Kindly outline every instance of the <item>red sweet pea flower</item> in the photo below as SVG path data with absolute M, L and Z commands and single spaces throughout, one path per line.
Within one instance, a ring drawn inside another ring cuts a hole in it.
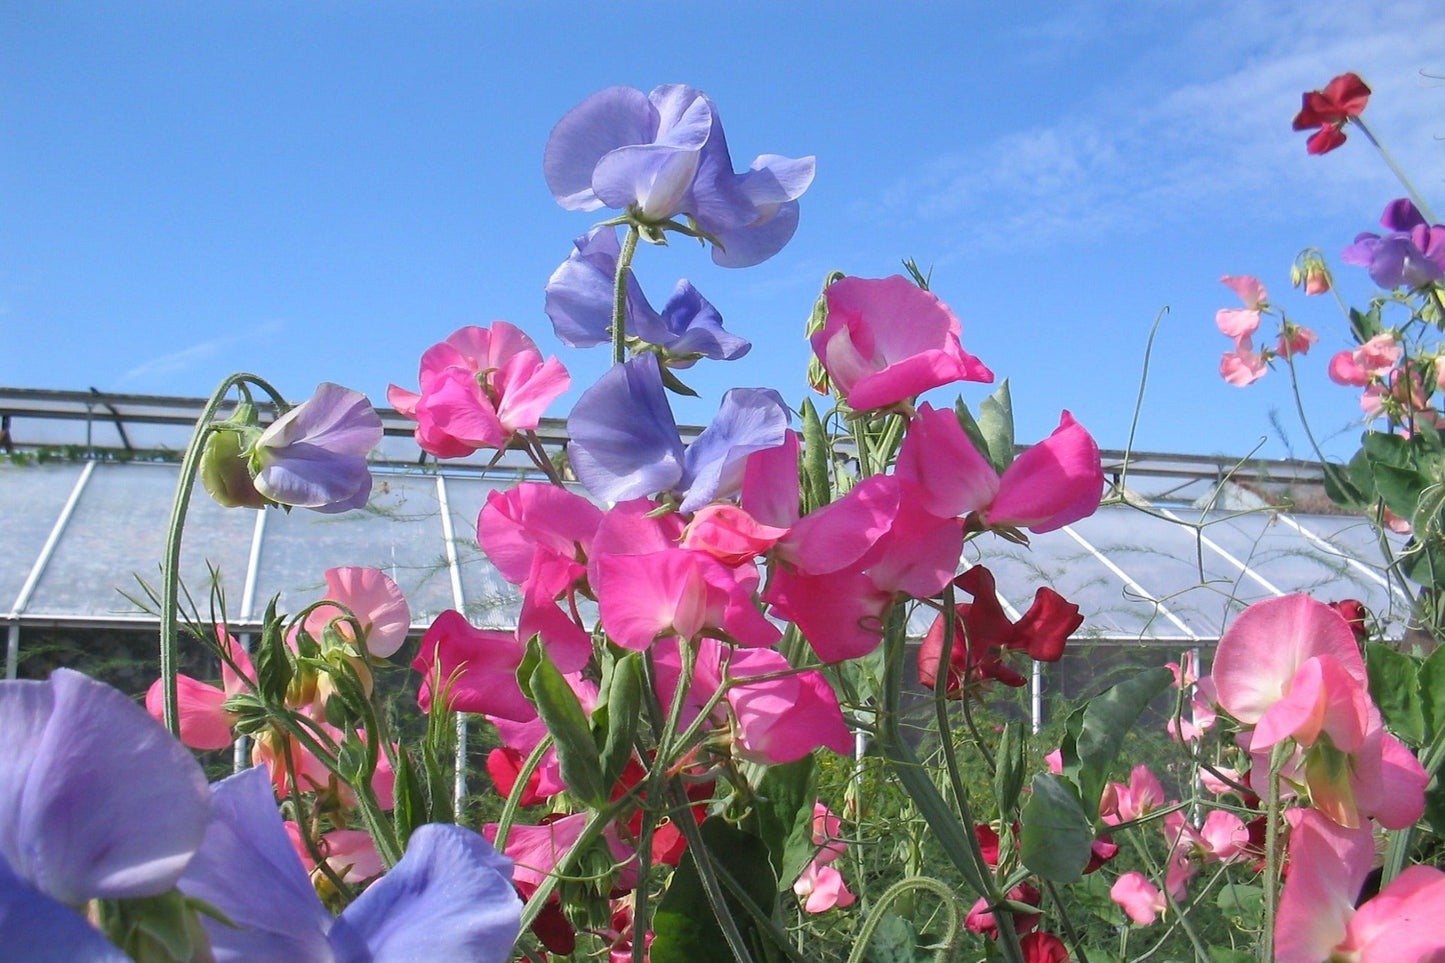
M 1316 155 L 1326 153 L 1341 145 L 1346 139 L 1343 128 L 1351 118 L 1358 117 L 1366 106 L 1371 90 L 1355 73 L 1347 73 L 1336 77 L 1321 91 L 1311 91 L 1304 94 L 1302 108 L 1293 120 L 1293 130 L 1317 129 L 1307 142 L 1308 153 Z

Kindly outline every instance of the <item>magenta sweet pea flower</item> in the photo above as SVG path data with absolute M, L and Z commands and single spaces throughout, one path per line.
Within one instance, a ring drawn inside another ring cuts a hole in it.
M 380 417 L 363 394 L 328 382 L 320 384 L 311 398 L 286 412 L 269 426 L 251 446 L 249 454 L 255 490 L 277 505 L 308 508 L 323 513 L 337 513 L 364 506 L 371 491 L 371 477 L 365 457 L 381 440 L 383 432 Z
M 993 382 L 993 373 L 976 358 L 963 350 L 960 341 L 961 326 L 955 314 L 934 295 L 898 275 L 883 279 L 843 278 L 825 289 L 828 311 L 825 326 L 809 337 L 815 354 L 850 407 L 860 412 L 886 407 L 936 387 L 958 381 Z
M 202 842 L 210 804 L 204 774 L 192 755 L 140 707 L 115 689 L 70 670 L 58 669 L 48 681 L 0 681 L 0 928 L 7 958 L 125 960 L 75 909 L 94 899 L 128 899 L 162 895 L 173 888 Z
M 515 677 L 525 651 L 513 632 L 476 629 L 459 612 L 448 610 L 437 617 L 422 639 L 418 654 L 411 667 L 423 675 L 417 701 L 424 712 L 429 712 L 434 699 L 440 694 L 433 687 L 439 683 L 448 696 L 448 711 L 484 713 L 518 721 L 525 721 L 536 717 L 536 710 L 522 693 Z
M 557 358 L 544 359 L 527 334 L 505 321 L 497 321 L 489 328 L 470 326 L 462 328 L 423 354 L 419 373 L 420 395 L 391 384 L 387 399 L 401 414 L 417 419 L 416 439 L 420 448 L 438 457 L 462 457 L 482 448 L 505 449 L 516 432 L 535 430 L 547 406 L 570 387 L 570 377 Z
M 569 210 L 591 211 L 606 207 L 627 211 L 645 223 L 657 224 L 682 216 L 690 218 L 701 232 L 717 240 L 712 259 L 725 267 L 746 267 L 768 259 L 785 245 L 797 227 L 799 198 L 811 184 L 814 174 L 814 158 L 792 159 L 770 154 L 757 156 L 747 173 L 735 173 L 716 107 L 704 92 L 682 85 L 664 85 L 647 94 L 626 86 L 611 87 L 592 95 L 566 114 L 553 130 L 545 148 L 543 164 L 546 181 L 560 205 Z
M 574 241 L 574 251 L 553 274 L 546 285 L 545 309 L 559 340 L 571 347 L 588 347 L 610 342 L 614 300 L 614 285 L 620 249 L 615 226 L 599 226 Z M 724 330 L 719 312 L 689 281 L 680 280 L 660 313 L 651 306 L 630 268 L 627 274 L 626 335 L 665 349 L 670 367 L 687 368 L 699 357 L 730 361 L 744 356 L 752 347 L 748 341 Z

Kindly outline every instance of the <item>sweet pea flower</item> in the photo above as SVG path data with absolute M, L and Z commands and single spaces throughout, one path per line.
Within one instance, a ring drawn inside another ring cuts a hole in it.
M 461 613 L 449 609 L 438 616 L 424 635 L 412 667 L 422 675 L 417 704 L 427 713 L 438 694 L 433 687 L 439 684 L 447 696 L 447 711 L 484 713 L 518 721 L 525 721 L 536 717 L 536 710 L 523 694 L 516 680 L 516 671 L 525 653 L 525 648 L 512 631 L 486 630 L 473 628 Z
M 1286 739 L 1298 746 L 1298 781 L 1308 786 L 1313 803 L 1343 825 L 1357 826 L 1362 815 L 1373 815 L 1389 829 L 1411 825 L 1423 810 L 1426 775 L 1413 754 L 1384 730 L 1380 714 L 1369 698 L 1367 677 L 1353 629 L 1337 611 L 1302 594 L 1256 602 L 1239 615 L 1220 640 L 1215 654 L 1213 677 L 1221 707 L 1253 731 L 1245 734 L 1243 744 L 1256 758 L 1255 770 L 1269 771 L 1268 750 Z
M 714 420 L 685 448 L 666 398 L 657 357 L 649 352 L 609 369 L 578 401 L 568 419 L 568 453 L 580 482 L 597 498 L 614 503 L 663 492 L 678 495 L 682 512 L 691 512 L 713 500 L 729 498 L 739 491 L 749 454 L 782 445 L 792 415 L 775 390 L 756 388 L 735 388 L 725 393 Z
M 1024 956 L 1024 963 L 1069 963 L 1070 958 L 1068 950 L 1063 941 L 1056 935 L 1041 931 L 1037 931 L 1021 936 L 1019 943 Z
M 574 251 L 550 278 L 545 288 L 545 309 L 560 342 L 572 347 L 590 347 L 610 341 L 614 302 L 614 285 L 620 251 L 615 226 L 598 226 L 574 241 Z M 680 280 L 660 313 L 651 306 L 630 268 L 626 280 L 626 336 L 664 349 L 670 367 L 685 368 L 701 357 L 730 361 L 744 356 L 751 348 L 749 341 L 723 330 L 720 313 L 687 280 Z
M 556 357 L 544 360 L 532 340 L 516 326 L 498 320 L 489 328 L 465 326 L 422 354 L 419 376 L 420 394 L 390 385 L 387 399 L 398 412 L 419 422 L 414 434 L 420 448 L 440 458 L 465 457 L 480 448 L 505 449 L 516 432 L 535 430 L 546 407 L 569 388 L 571 378 Z
M 804 911 L 813 914 L 819 914 L 833 908 L 845 908 L 856 902 L 856 896 L 849 891 L 840 873 L 835 867 L 810 860 L 793 886 L 794 893 L 804 901 Z
M 970 441 L 952 410 L 921 404 L 898 455 L 896 476 L 919 487 L 925 509 L 940 518 L 975 513 L 982 525 L 1027 529 L 1042 535 L 1093 514 L 1103 496 L 1104 478 L 1098 447 L 1091 435 L 1066 411 L 1061 413 L 1060 423 L 1050 437 L 1021 453 L 1000 476 Z
M 1221 333 L 1237 342 L 1254 334 L 1260 323 L 1262 310 L 1268 307 L 1268 295 L 1263 285 L 1253 276 L 1225 276 L 1221 277 L 1221 282 L 1232 289 L 1246 305 L 1244 309 L 1221 309 L 1216 314 L 1216 322 Z
M 1114 825 L 1135 820 L 1164 805 L 1165 801 L 1164 789 L 1158 779 L 1146 765 L 1138 764 L 1131 772 L 1128 784 L 1113 782 L 1107 786 L 1101 798 L 1100 814 L 1104 822 Z
M 1407 868 L 1376 895 L 1357 907 L 1357 899 L 1375 858 L 1375 843 L 1369 827 L 1344 828 L 1310 809 L 1292 809 L 1285 813 L 1291 824 L 1289 848 L 1290 872 L 1279 903 L 1274 950 L 1278 963 L 1323 963 L 1340 960 L 1376 963 L 1445 960 L 1445 931 L 1438 923 L 1445 914 L 1445 872 L 1421 864 Z
M 1402 287 L 1421 288 L 1445 280 L 1445 226 L 1428 224 L 1421 213 L 1408 198 L 1400 198 L 1387 205 L 1379 223 L 1390 233 L 1383 236 L 1368 232 L 1357 235 L 1355 243 L 1342 251 L 1341 259 L 1346 263 L 1367 268 L 1371 277 L 1380 288 L 1393 289 Z
M 139 706 L 113 688 L 73 671 L 58 668 L 48 681 L 0 681 L 0 897 L 0 928 L 7 956 L 17 959 L 126 960 L 74 909 L 93 899 L 132 899 L 162 895 L 174 887 L 203 840 L 210 801 L 203 772 L 189 752 Z
M 998 925 L 993 912 L 989 907 L 988 899 L 979 898 L 971 908 L 965 919 L 965 927 L 972 932 L 997 939 L 998 934 Z M 1025 882 L 1012 888 L 1006 893 L 1008 901 L 1027 904 L 1037 907 L 1041 901 L 1041 895 L 1035 887 Z M 1041 913 L 1023 913 L 1015 910 L 1012 914 L 1014 930 L 1021 935 L 1037 928 L 1042 917 Z
M 1110 889 L 1110 898 L 1120 906 L 1131 920 L 1140 925 L 1152 925 L 1168 906 L 1162 892 L 1141 873 L 1132 871 L 1121 875 Z
M 1239 387 L 1244 387 L 1258 380 L 1268 371 L 1268 363 L 1262 353 L 1253 350 L 1252 340 L 1247 336 L 1237 342 L 1235 349 L 1222 355 L 1219 370 L 1220 377 L 1229 384 Z
M 255 490 L 276 505 L 307 508 L 324 513 L 337 513 L 366 505 L 372 482 L 365 456 L 382 440 L 383 430 L 379 416 L 363 394 L 329 382 L 320 384 L 311 398 L 286 412 L 265 429 L 248 450 Z
M 1022 651 L 1035 661 L 1059 661 L 1068 638 L 1084 621 L 1078 607 L 1047 587 L 1040 587 L 1030 608 L 1016 623 L 1009 619 L 998 599 L 994 577 L 988 569 L 978 564 L 957 577 L 953 584 L 973 597 L 973 602 L 957 604 L 946 688 L 949 698 L 960 698 L 972 684 L 993 679 L 1013 688 L 1024 685 L 1027 680 L 1002 660 L 1006 651 Z M 936 685 L 946 626 L 942 614 L 932 624 L 919 648 L 918 667 L 920 684 L 931 689 Z
M 993 373 L 976 358 L 963 350 L 960 342 L 961 324 L 953 312 L 934 295 L 897 275 L 883 279 L 843 278 L 826 288 L 827 318 L 824 326 L 809 337 L 814 353 L 849 406 L 858 412 L 884 408 L 936 387 L 958 381 L 993 382 Z
M 1311 91 L 1303 94 L 1302 108 L 1293 120 L 1293 129 L 1297 131 L 1318 128 L 1307 141 L 1307 151 L 1313 155 L 1320 155 L 1333 150 L 1345 142 L 1344 126 L 1353 118 L 1358 117 L 1366 107 L 1371 91 L 1358 75 L 1351 72 L 1337 76 L 1322 90 Z
M 768 259 L 785 245 L 797 227 L 799 198 L 813 182 L 814 158 L 793 159 L 770 154 L 757 157 L 747 172 L 736 174 L 714 103 L 704 93 L 685 85 L 664 85 L 647 94 L 626 86 L 610 87 L 590 96 L 559 120 L 546 145 L 543 162 L 545 178 L 558 203 L 567 210 L 592 211 L 605 206 L 626 211 L 647 225 L 657 225 L 679 216 L 689 216 L 701 233 L 716 241 L 712 259 L 723 267 L 746 267 Z
M 367 653 L 376 658 L 387 659 L 401 647 L 410 629 L 410 609 L 400 589 L 390 577 L 378 569 L 354 566 L 327 569 L 324 574 L 328 593 L 324 601 L 337 603 L 337 606 L 323 605 L 312 611 L 305 621 L 306 631 L 319 640 L 327 626 L 331 624 L 350 642 L 352 632 L 350 622 L 344 618 L 340 606 L 354 615 L 362 627 Z
M 233 743 L 236 737 L 232 729 L 236 717 L 224 710 L 224 702 L 232 696 L 248 692 L 255 681 L 255 672 L 247 652 L 227 631 L 224 626 L 217 626 L 216 633 L 230 658 L 240 670 L 239 676 L 226 659 L 221 660 L 222 686 L 218 687 L 202 682 L 184 674 L 177 674 L 179 737 L 183 744 L 193 749 L 216 750 L 225 748 Z M 157 721 L 164 721 L 164 679 L 157 679 L 148 689 L 145 701 L 146 710 Z
M 202 845 L 180 881 L 181 892 L 216 906 L 234 926 L 202 916 L 216 963 L 244 963 L 256 960 L 285 960 L 299 963 L 357 963 L 380 959 L 466 959 L 486 963 L 502 963 L 509 958 L 519 930 L 521 903 L 510 881 L 511 863 L 474 832 L 452 824 L 426 824 L 415 829 L 402 859 L 335 918 L 321 903 L 287 835 L 264 771 L 254 767 L 213 786 L 210 818 Z

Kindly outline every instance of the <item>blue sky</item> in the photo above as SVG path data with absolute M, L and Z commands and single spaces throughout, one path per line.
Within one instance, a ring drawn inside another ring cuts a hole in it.
M 1288 265 L 1299 248 L 1315 244 L 1333 257 L 1400 192 L 1363 139 L 1318 159 L 1288 127 L 1303 91 L 1354 69 L 1376 90 L 1366 118 L 1439 207 L 1445 162 L 1445 60 L 1445 25 L 1432 1 L 1206 0 L 1055 3 L 456 3 L 50 2 L 0 5 L 0 384 L 204 396 L 231 370 L 253 370 L 299 399 L 321 379 L 350 384 L 383 403 L 388 382 L 414 387 L 419 353 L 461 325 L 509 319 L 572 369 L 576 394 L 605 368 L 605 352 L 562 349 L 542 311 L 542 284 L 593 219 L 557 208 L 541 179 L 540 156 L 552 123 L 586 95 L 611 84 L 692 83 L 716 100 L 739 169 L 761 152 L 818 158 L 794 242 L 759 268 L 723 270 L 688 242 L 639 253 L 639 278 L 659 305 L 678 277 L 689 277 L 755 347 L 745 360 L 694 368 L 703 400 L 678 406 L 680 420 L 706 421 L 729 385 L 772 385 L 794 404 L 804 398 L 802 325 L 827 270 L 883 277 L 908 256 L 933 267 L 934 288 L 963 321 L 965 347 L 1012 383 L 1021 442 L 1046 435 L 1066 407 L 1108 448 L 1125 446 L 1151 323 L 1165 307 L 1135 446 L 1143 450 L 1217 454 L 1308 455 L 1283 371 L 1244 391 L 1220 382 L 1214 310 L 1234 304 L 1219 275 L 1252 273 L 1323 342 L 1300 366 L 1313 423 L 1335 453 L 1350 450 L 1355 396 L 1323 378 L 1328 353 L 1346 346 L 1345 326 L 1329 299 L 1304 299 L 1288 289 Z M 1345 290 L 1360 302 L 1371 293 L 1361 271 L 1342 269 Z

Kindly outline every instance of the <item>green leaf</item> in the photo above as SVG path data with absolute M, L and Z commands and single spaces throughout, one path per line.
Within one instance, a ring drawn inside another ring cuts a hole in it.
M 1415 659 L 1382 643 L 1377 642 L 1366 645 L 1365 658 L 1370 694 L 1382 713 L 1384 720 L 1394 734 L 1409 745 L 1419 747 L 1425 739 L 1425 720 L 1418 675 L 1419 667 Z
M 989 449 L 988 442 L 982 429 L 969 410 L 963 400 L 959 398 L 955 405 L 955 413 L 963 430 L 970 441 L 979 452 L 992 464 L 994 459 Z
M 1445 785 L 1438 784 L 1440 780 L 1436 780 L 1437 785 L 1425 791 L 1425 799 L 1424 818 L 1437 837 L 1445 835 Z
M 562 778 L 573 797 L 588 805 L 599 808 L 606 804 L 608 797 L 608 784 L 604 782 L 600 757 L 588 721 L 572 688 L 554 664 L 544 655 L 537 662 L 530 676 L 531 698 L 554 741 Z M 528 646 L 541 647 L 535 639 Z
M 1398 467 L 1388 464 L 1380 463 L 1373 466 L 1376 489 L 1380 498 L 1391 512 L 1405 519 L 1413 519 L 1417 512 L 1422 494 L 1431 484 L 1432 480 L 1413 467 Z
M 1382 329 L 1380 321 L 1380 307 L 1377 303 L 1367 312 L 1362 312 L 1354 308 L 1349 308 L 1350 326 L 1351 332 L 1358 341 L 1363 344 L 1380 333 Z
M 1225 886 L 1219 893 L 1216 902 L 1222 913 L 1233 922 L 1236 927 L 1244 930 L 1257 931 L 1262 925 L 1264 906 L 1264 894 L 1262 887 L 1250 885 L 1235 884 Z
M 828 504 L 831 499 L 830 446 L 819 415 L 811 400 L 806 398 L 801 407 L 802 437 L 803 442 L 801 484 L 805 512 L 811 511 Z
M 610 676 L 605 680 L 604 703 L 598 711 L 605 709 L 605 737 L 601 751 L 601 767 L 604 784 L 609 787 L 615 785 L 627 763 L 632 757 L 633 745 L 641 712 L 642 688 L 641 652 L 630 652 L 612 663 Z
M 1090 859 L 1094 837 L 1093 824 L 1071 783 L 1055 774 L 1039 774 L 1033 779 L 1031 797 L 1024 807 L 1021 816 L 1020 850 L 1023 863 L 1029 870 L 1046 879 L 1061 883 L 1068 883 L 1078 879 Z M 1097 801 L 1092 808 L 1097 812 Z
M 1016 807 L 1025 774 L 1025 746 L 1017 723 L 1009 722 L 1002 728 L 995 752 L 994 791 L 1000 817 L 1007 820 Z
M 1112 687 L 1088 702 L 1083 710 L 1075 743 L 1079 769 L 1078 779 L 1084 805 L 1091 812 L 1096 812 L 1100 797 L 1127 734 L 1150 703 L 1170 686 L 1173 676 L 1167 668 L 1158 667 L 1138 674 Z
M 694 860 L 700 858 L 709 859 L 719 874 L 729 875 L 764 916 L 772 917 L 777 905 L 777 881 L 772 872 L 767 846 L 760 837 L 744 832 L 715 815 L 700 825 L 704 852 L 700 854 L 691 849 L 677 868 L 652 920 L 655 937 L 648 956 L 653 963 L 736 963 L 708 901 Z M 741 904 L 724 887 L 726 909 L 749 946 L 760 948 L 771 943 Z
M 1012 462 L 1014 457 L 1014 421 L 1008 380 L 1006 378 L 994 393 L 980 404 L 979 426 L 986 441 L 988 457 L 998 473 L 1002 474 Z
M 1445 727 L 1445 645 L 1437 648 L 1423 661 L 1418 670 L 1417 676 L 1421 700 L 1422 716 L 1426 733 L 1432 738 Z
M 791 763 L 768 767 L 758 784 L 754 805 L 759 833 L 767 847 L 779 880 L 785 885 L 791 884 L 814 855 L 817 847 L 812 843 L 813 807 L 816 796 L 816 762 L 811 754 Z
M 1332 502 L 1339 506 L 1354 511 L 1363 511 L 1375 500 L 1356 486 L 1347 467 L 1333 463 L 1326 463 L 1322 466 L 1325 492 Z
M 921 950 L 918 946 L 919 937 L 916 929 L 910 921 L 900 916 L 890 913 L 882 918 L 874 931 L 863 958 L 864 963 L 919 963 L 932 958 L 932 953 Z
M 394 797 L 393 822 L 395 833 L 400 844 L 405 847 L 415 826 L 428 823 L 426 797 L 416 775 L 412 753 L 404 747 L 399 747 L 396 756 L 396 766 L 393 793 Z

